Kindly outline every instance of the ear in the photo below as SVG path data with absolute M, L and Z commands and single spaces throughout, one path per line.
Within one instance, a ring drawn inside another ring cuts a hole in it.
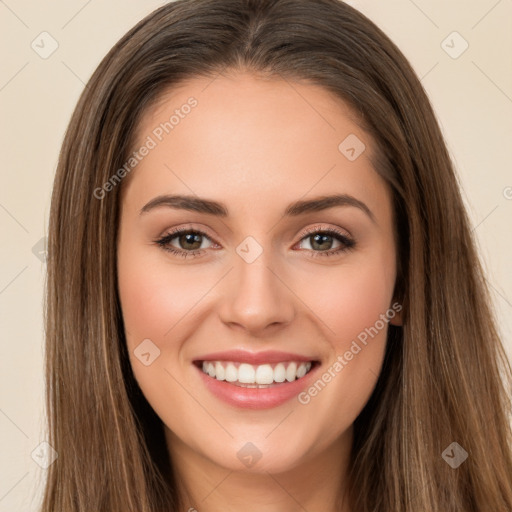
M 401 303 L 395 300 L 388 311 L 389 323 L 395 326 L 403 326 L 403 307 Z

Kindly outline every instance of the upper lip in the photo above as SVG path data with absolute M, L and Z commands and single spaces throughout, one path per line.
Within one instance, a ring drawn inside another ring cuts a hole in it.
M 293 353 L 278 351 L 269 351 L 253 352 L 242 350 L 231 350 L 227 351 L 212 353 L 196 358 L 195 357 L 195 362 L 209 361 L 228 361 L 246 363 L 256 365 L 267 363 L 276 363 L 290 361 L 307 362 L 316 360 L 314 358 Z

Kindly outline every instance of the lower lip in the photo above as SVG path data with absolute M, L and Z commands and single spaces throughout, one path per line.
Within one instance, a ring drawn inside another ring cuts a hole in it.
M 212 378 L 195 365 L 194 366 L 199 372 L 203 381 L 212 394 L 230 405 L 241 408 L 254 409 L 267 409 L 279 406 L 296 396 L 308 386 L 319 365 L 315 364 L 309 372 L 303 377 L 294 381 L 281 383 L 267 388 L 246 388 Z

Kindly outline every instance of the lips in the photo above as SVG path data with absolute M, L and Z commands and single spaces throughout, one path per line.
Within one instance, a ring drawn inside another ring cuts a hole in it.
M 320 364 L 314 357 L 285 352 L 269 351 L 255 353 L 241 350 L 234 350 L 204 355 L 193 361 L 200 373 L 201 379 L 209 391 L 217 397 L 233 406 L 246 408 L 261 409 L 274 407 L 283 403 L 298 395 L 311 380 L 311 376 Z

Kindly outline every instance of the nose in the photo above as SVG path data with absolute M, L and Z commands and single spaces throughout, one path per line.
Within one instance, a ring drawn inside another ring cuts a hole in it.
M 248 263 L 236 255 L 234 262 L 235 267 L 226 277 L 219 314 L 222 321 L 230 327 L 245 331 L 255 336 L 263 334 L 269 330 L 288 325 L 293 319 L 296 313 L 292 284 L 288 283 L 283 273 L 275 270 L 270 258 L 266 255 L 271 251 L 264 251 L 254 262 Z

